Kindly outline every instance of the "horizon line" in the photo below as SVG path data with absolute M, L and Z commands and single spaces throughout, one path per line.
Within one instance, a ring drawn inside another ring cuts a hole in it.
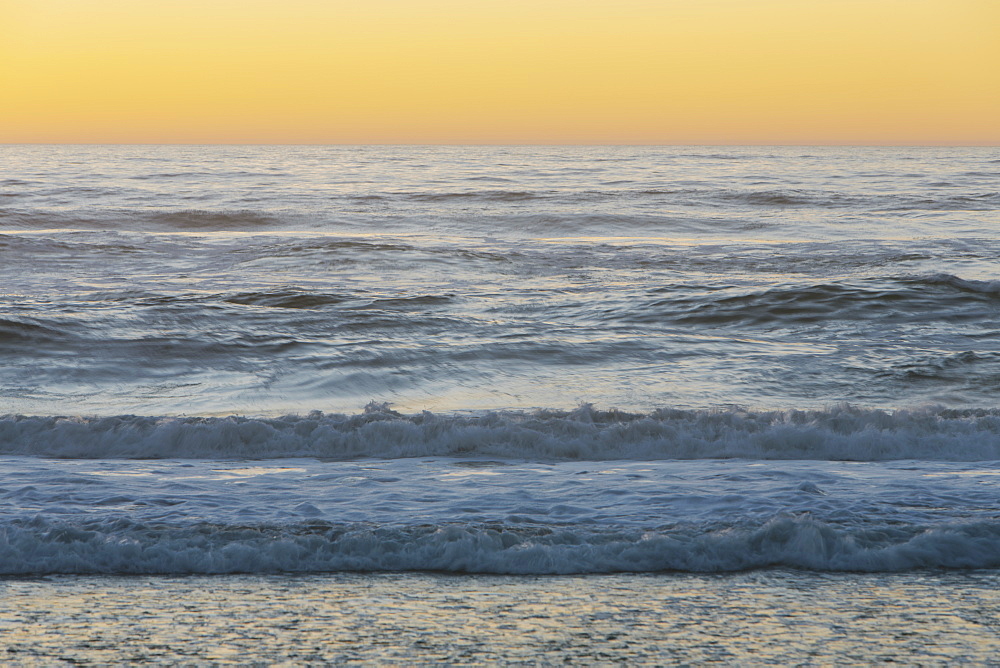
M 585 143 L 548 143 L 526 142 L 522 143 L 474 142 L 465 143 L 457 142 L 49 142 L 40 141 L 36 142 L 0 142 L 0 146 L 204 146 L 292 146 L 363 147 L 374 146 L 397 147 L 579 147 L 642 147 L 659 148 L 696 147 L 764 147 L 836 148 L 1000 148 L 1000 141 L 988 143 L 784 143 L 619 143 L 607 142 Z

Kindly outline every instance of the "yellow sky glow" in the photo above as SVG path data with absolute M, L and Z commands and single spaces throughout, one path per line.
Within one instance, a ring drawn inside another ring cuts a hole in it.
M 165 143 L 550 143 L 697 144 L 1000 144 L 1000 2 L 994 0 L 25 0 L 0 0 L 0 142 Z

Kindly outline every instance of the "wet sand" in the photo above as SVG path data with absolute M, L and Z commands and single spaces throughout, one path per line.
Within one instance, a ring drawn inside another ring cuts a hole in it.
M 990 571 L 887 574 L 823 574 L 788 571 L 761 571 L 728 575 L 667 574 L 546 577 L 458 576 L 420 573 L 185 577 L 58 577 L 0 580 L 0 660 L 12 665 L 97 665 L 113 663 L 310 664 L 356 662 L 386 664 L 570 663 L 800 665 L 896 663 L 934 665 L 992 663 L 1000 653 L 1000 574 Z

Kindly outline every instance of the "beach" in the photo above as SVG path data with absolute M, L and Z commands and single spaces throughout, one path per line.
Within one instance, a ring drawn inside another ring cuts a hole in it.
M 19 665 L 138 663 L 385 664 L 587 664 L 674 665 L 679 664 L 806 665 L 902 663 L 908 665 L 993 664 L 1000 647 L 996 572 L 876 574 L 823 574 L 770 570 L 719 576 L 678 574 L 539 577 L 455 576 L 424 573 L 393 574 L 247 575 L 216 577 L 55 577 L 0 582 L 6 663 Z

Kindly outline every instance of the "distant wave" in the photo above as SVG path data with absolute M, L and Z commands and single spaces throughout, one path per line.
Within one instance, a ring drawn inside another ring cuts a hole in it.
M 30 344 L 62 338 L 63 333 L 55 329 L 29 321 L 11 320 L 0 318 L 0 345 L 7 343 Z
M 415 201 L 437 202 L 455 200 L 479 200 L 505 202 L 513 202 L 543 198 L 551 194 L 546 192 L 496 190 L 487 190 L 485 191 L 453 192 L 416 192 L 397 195 L 403 199 Z
M 954 275 L 942 273 L 925 276 L 907 277 L 906 281 L 919 286 L 943 286 L 964 292 L 993 297 L 1000 297 L 1000 280 L 980 280 L 964 279 Z
M 494 412 L 477 415 L 402 415 L 374 402 L 362 414 L 286 416 L 279 418 L 221 417 L 42 417 L 10 416 L 0 419 L 0 454 L 68 458 L 250 458 L 318 457 L 335 460 L 437 456 L 493 457 L 547 461 L 570 460 L 648 460 L 722 458 L 875 461 L 913 459 L 953 461 L 1000 461 L 1000 410 L 961 410 L 930 409 L 889 412 L 844 406 L 819 411 L 659 410 L 648 414 L 598 410 L 585 406 L 574 411 Z
M 422 295 L 394 298 L 363 298 L 358 295 L 323 293 L 313 293 L 288 289 L 263 292 L 242 293 L 225 297 L 223 301 L 234 304 L 275 308 L 298 309 L 315 309 L 351 301 L 355 309 L 373 308 L 388 309 L 419 309 L 426 306 L 432 306 L 449 303 L 450 299 L 449 295 Z
M 499 218 L 516 220 L 525 207 L 511 207 L 521 202 L 533 204 L 531 214 L 563 221 L 562 226 L 571 226 L 575 215 L 601 216 L 593 207 L 609 207 L 605 216 L 633 219 L 638 227 L 665 218 L 662 214 L 654 216 L 637 207 L 674 207 L 701 209 L 728 208 L 759 210 L 788 208 L 831 209 L 868 213 L 878 212 L 992 211 L 1000 206 L 1000 192 L 980 192 L 956 194 L 949 188 L 927 193 L 865 193 L 828 190 L 727 188 L 652 187 L 648 185 L 602 189 L 464 190 L 397 192 L 390 191 L 338 193 L 329 197 L 323 215 L 317 219 L 305 210 L 254 208 L 261 199 L 248 197 L 233 203 L 233 208 L 158 208 L 153 198 L 130 209 L 111 208 L 102 204 L 67 209 L 63 199 L 90 197 L 100 203 L 124 195 L 115 191 L 81 193 L 47 194 L 53 204 L 39 208 L 0 207 L 0 229 L 114 229 L 118 230 L 247 231 L 288 228 L 345 227 L 355 228 L 367 221 L 357 219 L 359 205 L 368 216 L 369 209 L 418 220 L 428 208 L 458 214 L 468 205 L 478 204 L 491 213 L 507 212 Z M 14 191 L 2 193 L 8 202 L 22 202 L 25 197 L 44 197 L 40 194 Z
M 944 192 L 936 196 L 925 193 L 848 194 L 830 190 L 783 189 L 668 188 L 625 188 L 581 191 L 563 190 L 528 191 L 478 190 L 451 192 L 386 193 L 378 196 L 381 200 L 393 199 L 401 201 L 422 202 L 475 201 L 513 202 L 531 200 L 558 200 L 565 203 L 577 200 L 591 202 L 640 199 L 647 198 L 675 205 L 739 205 L 755 207 L 789 207 L 854 208 L 870 210 L 906 211 L 913 210 L 983 210 L 993 208 L 1000 204 L 1000 191 L 957 195 Z M 364 198 L 371 200 L 372 196 L 368 195 Z
M 895 206 L 891 205 L 884 207 L 889 210 L 898 210 L 963 211 L 967 210 L 976 211 L 995 210 L 1000 204 L 1000 192 L 987 192 L 967 195 L 951 195 L 936 197 L 926 196 L 922 197 L 902 198 Z
M 211 171 L 213 170 L 164 172 L 133 175 L 125 178 L 135 180 L 185 179 L 199 180 L 210 179 L 230 179 L 236 177 L 254 177 L 277 178 L 288 175 L 276 167 L 269 170 L 259 171 L 228 169 L 221 171 Z
M 1000 193 L 996 192 L 957 195 L 943 193 L 939 195 L 899 193 L 883 194 L 845 194 L 834 191 L 781 190 L 721 190 L 695 191 L 689 193 L 695 201 L 705 202 L 714 199 L 723 202 L 765 207 L 785 207 L 854 208 L 866 210 L 901 211 L 911 211 L 988 210 L 1000 205 Z
M 834 322 L 838 320 L 935 320 L 968 317 L 980 320 L 985 316 L 981 307 L 1000 308 L 1000 282 L 965 279 L 949 274 L 935 274 L 922 276 L 902 276 L 868 280 L 852 284 L 787 285 L 748 294 L 721 292 L 708 296 L 684 296 L 659 299 L 641 306 L 625 316 L 626 320 L 643 323 L 660 320 L 670 320 L 684 325 L 744 326 L 749 325 L 796 326 L 812 322 Z
M 247 231 L 280 226 L 297 221 L 298 217 L 290 216 L 282 217 L 271 213 L 249 209 L 215 211 L 194 209 L 184 209 L 163 211 L 136 209 L 131 210 L 91 209 L 77 211 L 14 209 L 0 209 L 0 229 L 7 227 L 18 229 L 72 229 L 161 230 Z
M 879 373 L 878 376 L 904 382 L 913 380 L 950 382 L 961 381 L 968 382 L 975 377 L 972 368 L 976 365 L 990 365 L 994 370 L 1000 362 L 1000 352 L 981 352 L 965 351 L 949 355 L 924 355 L 907 362 L 893 366 Z M 991 375 L 984 374 L 988 380 Z
M 303 309 L 312 309 L 334 304 L 339 304 L 352 298 L 348 295 L 321 293 L 307 293 L 289 290 L 273 290 L 275 291 L 242 293 L 226 297 L 224 301 L 228 303 L 276 308 Z
M 779 566 L 810 570 L 878 572 L 933 568 L 995 568 L 1000 566 L 1000 521 L 923 525 L 875 523 L 858 527 L 843 527 L 802 517 L 779 516 L 760 526 L 705 529 L 616 530 L 574 526 L 431 524 L 407 527 L 337 524 L 322 521 L 286 526 L 257 526 L 198 523 L 188 525 L 144 524 L 124 518 L 68 521 L 39 518 L 0 525 L 0 575 L 95 574 L 189 574 L 365 571 L 433 571 L 457 573 L 554 574 L 632 572 L 726 572 Z
M 182 210 L 169 212 L 140 214 L 141 218 L 152 223 L 170 228 L 193 229 L 228 229 L 237 230 L 250 229 L 277 225 L 283 221 L 273 215 L 253 210 L 215 211 L 191 210 Z

